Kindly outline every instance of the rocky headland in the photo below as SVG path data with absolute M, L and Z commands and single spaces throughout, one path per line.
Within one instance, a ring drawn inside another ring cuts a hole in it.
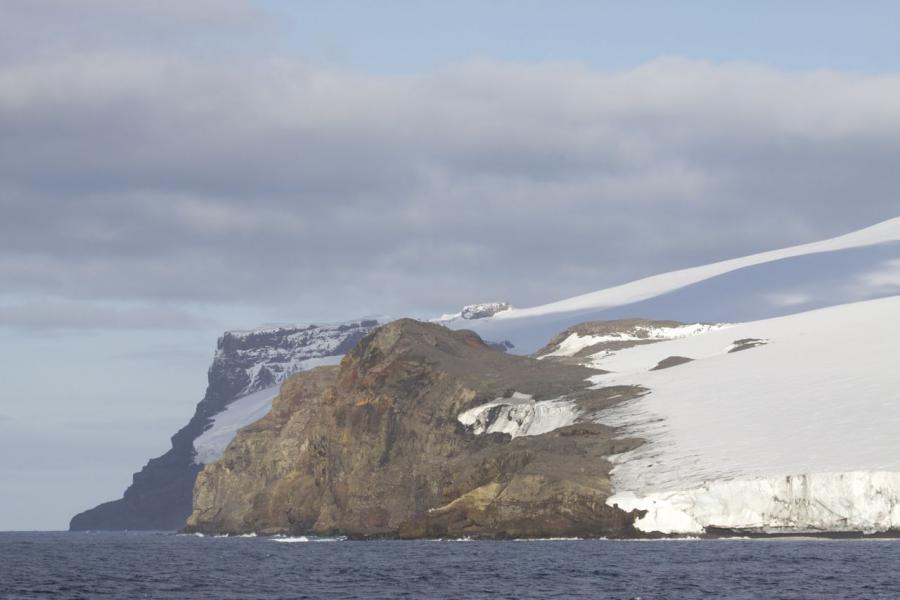
M 213 425 L 214 419 L 236 400 L 258 391 L 277 385 L 294 372 L 302 370 L 324 358 L 343 355 L 361 339 L 380 324 L 377 319 L 364 319 L 338 324 L 318 325 L 276 326 L 249 331 L 227 331 L 218 339 L 216 351 L 208 373 L 208 387 L 191 420 L 171 438 L 171 448 L 163 455 L 152 459 L 136 474 L 122 498 L 105 503 L 74 516 L 70 524 L 70 530 L 176 530 L 182 527 L 191 511 L 194 482 L 203 465 L 204 456 L 198 454 L 194 442 Z
M 219 461 L 206 465 L 197 477 L 187 531 L 198 532 L 413 537 L 469 536 L 498 537 L 631 536 L 634 514 L 605 505 L 611 491 L 609 455 L 636 448 L 642 441 L 617 435 L 615 430 L 586 418 L 597 411 L 642 393 L 639 387 L 591 389 L 587 378 L 599 372 L 582 366 L 497 352 L 471 331 L 452 331 L 439 325 L 403 319 L 381 327 L 361 341 L 338 366 L 319 368 L 289 377 L 267 416 L 240 431 Z M 554 420 L 551 429 L 541 434 L 540 419 Z M 478 415 L 464 423 L 462 413 Z

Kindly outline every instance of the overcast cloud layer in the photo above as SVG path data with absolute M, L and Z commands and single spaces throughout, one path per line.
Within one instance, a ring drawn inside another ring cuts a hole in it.
M 441 312 L 473 300 L 507 299 L 521 306 L 553 300 L 652 273 L 836 234 L 897 215 L 900 147 L 900 77 L 819 71 L 798 73 L 744 64 L 715 64 L 668 57 L 622 72 L 598 72 L 580 64 L 552 63 L 525 65 L 480 60 L 412 76 L 375 76 L 306 64 L 300 59 L 244 55 L 215 60 L 208 53 L 116 45 L 83 47 L 73 42 L 62 51 L 12 53 L 0 66 L 0 275 L 6 300 L 0 323 L 27 325 L 41 309 L 21 307 L 24 302 L 71 303 L 55 319 L 77 326 L 102 326 L 94 302 L 140 303 L 140 315 L 111 311 L 112 328 L 132 320 L 143 329 L 175 305 L 250 306 L 300 320 L 334 319 L 375 312 L 392 314 Z M 244 5 L 235 2 L 217 21 L 204 22 L 202 6 L 191 11 L 163 3 L 171 28 L 232 26 Z M 100 1 L 89 4 L 120 18 L 142 8 L 114 11 Z M 178 318 L 189 324 L 202 317 L 177 311 Z

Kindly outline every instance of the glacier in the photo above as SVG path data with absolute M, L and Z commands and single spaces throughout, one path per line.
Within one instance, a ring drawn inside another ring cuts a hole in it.
M 711 481 L 692 489 L 650 493 L 640 496 L 630 492 L 619 492 L 607 502 L 627 511 L 634 510 L 647 511 L 634 522 L 638 530 L 668 534 L 704 534 L 710 528 L 760 533 L 833 533 L 846 532 L 870 534 L 900 529 L 900 473 L 883 471 L 852 471 L 835 473 L 820 472 L 796 475 L 774 476 L 749 479 Z
M 612 456 L 614 495 L 607 500 L 609 505 L 649 511 L 635 525 L 644 531 L 666 533 L 701 533 L 710 527 L 730 529 L 875 532 L 898 528 L 898 500 L 900 496 L 900 398 L 900 295 L 737 325 L 697 335 L 598 355 L 587 362 L 609 372 L 591 378 L 596 385 L 641 385 L 651 392 L 606 411 L 599 421 L 620 428 L 623 435 L 642 437 L 647 443 L 632 452 Z M 677 355 L 693 361 L 657 372 L 650 370 L 664 358 Z M 767 343 L 731 353 L 737 339 L 764 339 Z

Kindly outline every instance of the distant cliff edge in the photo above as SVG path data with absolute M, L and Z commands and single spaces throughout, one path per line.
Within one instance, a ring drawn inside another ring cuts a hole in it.
M 333 364 L 384 320 L 362 319 L 343 323 L 265 327 L 256 330 L 227 332 L 218 340 L 216 352 L 208 373 L 208 389 L 189 423 L 173 436 L 171 449 L 161 456 L 152 459 L 137 473 L 121 499 L 107 502 L 72 517 L 70 530 L 176 530 L 182 528 L 190 512 L 194 480 L 206 461 L 215 460 L 238 428 L 261 417 L 282 381 L 295 372 L 325 364 Z

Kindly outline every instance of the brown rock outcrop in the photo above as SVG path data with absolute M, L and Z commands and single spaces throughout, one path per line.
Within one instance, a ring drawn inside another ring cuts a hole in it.
M 596 372 L 584 367 L 505 354 L 492 349 L 470 331 L 451 331 L 437 325 L 405 319 L 383 326 L 361 341 L 338 367 L 323 367 L 289 378 L 267 417 L 241 430 L 219 461 L 206 466 L 197 478 L 187 531 L 238 533 L 340 534 L 358 537 L 381 536 L 420 537 L 460 536 L 523 537 L 631 535 L 633 515 L 604 505 L 610 491 L 608 455 L 633 448 L 641 441 L 617 439 L 612 429 L 590 422 L 578 423 L 540 435 L 511 438 L 506 434 L 475 435 L 456 419 L 461 412 L 517 391 L 542 400 L 568 395 L 581 407 L 601 408 L 611 402 L 603 391 L 588 390 L 585 379 Z M 615 394 L 619 401 L 642 390 L 623 388 Z

